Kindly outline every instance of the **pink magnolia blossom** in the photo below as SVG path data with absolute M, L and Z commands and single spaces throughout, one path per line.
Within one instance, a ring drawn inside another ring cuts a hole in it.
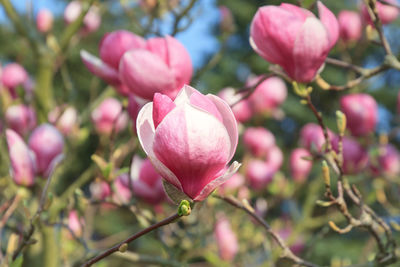
M 291 4 L 283 3 L 279 6 L 264 6 L 259 8 L 251 23 L 250 32 L 250 42 L 254 50 L 267 61 L 271 63 L 280 65 L 293 80 L 304 83 L 312 81 L 324 62 L 330 50 L 335 44 L 339 35 L 339 28 L 337 20 L 333 13 L 319 1 L 317 2 L 320 19 L 317 19 L 314 14 L 307 10 Z
M 28 79 L 29 79 L 28 75 L 26 71 L 20 64 L 16 63 L 11 63 L 7 65 L 2 69 L 1 77 L 1 81 L 4 87 L 5 87 L 9 90 L 10 94 L 13 98 L 16 98 L 17 96 L 16 88 L 19 86 L 23 86 Z
M 95 181 L 90 184 L 89 188 L 91 195 L 94 200 L 104 200 L 111 195 L 111 189 L 108 183 L 104 181 L 100 180 L 96 181 Z
M 71 210 L 68 215 L 68 226 L 69 228 L 74 234 L 78 238 L 82 236 L 83 232 L 84 221 L 83 218 L 81 218 L 76 210 Z
M 314 123 L 308 123 L 301 129 L 300 136 L 300 145 L 306 148 L 311 151 L 312 150 L 314 150 L 321 151 L 321 150 L 323 146 L 326 142 L 323 132 L 323 131 L 319 125 Z M 334 135 L 328 128 L 328 135 L 332 141 Z
M 113 183 L 113 191 L 114 191 L 113 195 L 113 199 L 116 203 L 123 204 L 128 204 L 130 201 L 132 197 L 132 193 L 130 181 L 130 177 L 128 173 L 123 173 L 116 178 Z
M 162 178 L 156 171 L 148 158 L 143 160 L 136 156 L 135 156 L 132 162 L 131 169 L 131 177 L 133 185 L 133 191 L 134 195 L 140 198 L 146 202 L 150 204 L 155 205 L 159 204 L 165 200 L 166 198 L 162 182 Z
M 101 19 L 98 8 L 94 6 L 92 6 L 87 13 L 84 18 L 83 23 L 84 27 L 83 28 L 83 33 L 86 34 L 96 31 L 99 27 L 101 23 Z M 80 15 L 82 11 L 82 6 L 81 2 L 77 1 L 71 1 L 67 6 L 64 11 L 64 20 L 66 24 L 68 24 L 72 23 L 79 18 Z
M 64 139 L 60 132 L 53 126 L 49 124 L 42 124 L 35 129 L 32 133 L 29 139 L 29 147 L 34 153 L 36 157 L 37 167 L 37 173 L 46 177 L 50 174 L 55 165 L 62 159 L 63 155 Z
M 262 159 L 251 159 L 248 163 L 246 170 L 246 177 L 249 181 L 251 187 L 256 190 L 261 190 L 272 181 L 275 174 L 280 168 L 283 162 L 283 154 L 279 147 L 275 145 L 268 149 L 265 159 L 261 160 Z
M 121 80 L 130 90 L 134 94 L 144 99 L 152 100 L 155 93 L 161 93 L 167 95 L 173 100 L 184 84 L 189 84 L 192 76 L 193 70 L 191 59 L 189 54 L 183 45 L 176 39 L 170 36 L 163 38 L 152 38 L 147 41 L 145 49 L 134 49 L 125 53 L 121 59 L 119 67 L 119 71 Z
M 243 94 L 237 94 L 235 93 L 235 89 L 230 87 L 229 87 L 222 89 L 218 94 L 218 96 L 224 100 L 230 105 L 236 104 L 232 107 L 233 114 L 234 112 L 235 117 L 238 122 L 244 122 L 248 121 L 251 117 L 252 116 L 252 112 L 250 104 L 248 100 L 246 99 L 239 101 L 241 102 L 235 103 L 238 101 L 242 98 Z
M 245 130 L 243 137 L 243 143 L 244 145 L 253 155 L 258 156 L 265 156 L 268 152 L 268 151 L 271 147 L 275 146 L 275 138 L 273 134 L 269 131 L 266 129 L 262 127 L 250 127 Z
M 52 28 L 53 24 L 53 19 L 54 21 L 53 15 L 51 11 L 47 9 L 41 9 L 38 13 L 36 19 L 36 25 L 39 32 L 45 33 L 49 32 Z
M 370 165 L 373 172 L 378 175 L 378 174 L 382 174 L 390 176 L 395 176 L 399 174 L 400 172 L 400 154 L 398 150 L 393 145 L 389 144 L 385 145 L 381 145 L 378 149 L 379 154 L 375 161 L 374 162 L 371 158 L 370 163 Z
M 270 112 L 279 107 L 285 100 L 287 96 L 287 88 L 284 82 L 281 78 L 277 77 L 270 77 L 265 80 L 258 85 L 255 90 L 252 94 L 249 99 L 250 105 L 255 113 L 261 114 Z M 261 76 L 249 78 L 246 84 L 248 87 L 255 86 L 263 77 Z
M 195 201 L 204 200 L 215 188 L 223 183 L 236 172 L 240 165 L 236 161 L 226 170 L 225 168 L 234 155 L 238 140 L 238 133 L 236 120 L 228 104 L 218 97 L 210 94 L 205 96 L 192 87 L 185 85 L 173 102 L 167 95 L 155 94 L 154 101 L 145 105 L 139 113 L 137 123 L 138 138 L 145 152 L 159 174 L 167 181 Z
M 248 162 L 246 169 L 246 177 L 249 182 L 251 188 L 255 190 L 261 190 L 265 188 L 265 186 L 272 182 L 274 175 L 277 171 L 264 161 L 259 159 L 253 159 Z
M 50 112 L 48 116 L 48 120 L 58 128 L 62 134 L 67 135 L 71 134 L 73 130 L 77 127 L 78 119 L 78 115 L 77 110 L 73 107 L 69 106 L 71 107 L 68 107 L 63 110 L 59 107 L 57 107 L 52 111 Z
M 383 25 L 384 24 L 389 24 L 395 20 L 396 20 L 399 14 L 399 12 L 398 8 L 376 1 L 376 6 L 378 14 L 379 17 Z M 364 4 L 362 4 L 361 9 L 365 21 L 371 25 L 373 25 L 373 23 L 369 14 L 367 8 Z M 394 3 L 392 4 L 397 4 L 397 0 L 387 0 L 387 2 Z
M 122 105 L 117 99 L 113 98 L 107 98 L 92 112 L 91 117 L 97 132 L 101 134 L 110 135 L 115 127 L 115 132 L 117 133 L 125 129 L 127 125 L 128 121 L 128 115 L 122 110 Z
M 304 159 L 304 157 L 310 157 L 311 155 L 308 150 L 307 150 L 303 148 L 296 148 L 296 149 L 292 151 L 289 164 L 292 178 L 297 182 L 302 182 L 306 180 L 311 170 L 312 166 L 312 161 Z
M 357 41 L 361 38 L 363 29 L 362 20 L 360 14 L 356 12 L 347 10 L 344 10 L 339 13 L 338 18 L 340 33 L 340 38 L 345 42 L 353 41 Z
M 123 56 L 125 52 L 135 49 L 145 48 L 146 42 L 143 38 L 125 30 L 118 30 L 105 35 L 99 45 L 99 50 L 100 58 L 95 57 L 86 51 L 82 50 L 80 54 L 83 61 L 90 72 L 102 79 L 109 84 L 115 87 L 117 91 L 123 95 L 129 95 L 129 89 L 121 82 L 118 71 L 121 57 Z
M 343 139 L 343 170 L 345 174 L 354 174 L 358 173 L 363 170 L 364 170 L 367 165 L 368 161 L 368 154 L 366 150 L 355 140 L 351 138 L 345 137 Z M 332 146 L 334 150 L 338 153 L 339 152 L 338 143 L 338 137 L 335 137 L 332 141 Z
M 239 246 L 237 238 L 235 234 L 231 228 L 229 221 L 224 217 L 220 217 L 216 223 L 214 233 L 218 248 L 221 259 L 228 261 L 232 261 L 235 257 L 239 250 Z
M 16 132 L 20 135 L 23 136 L 30 131 L 36 126 L 36 115 L 35 110 L 28 106 L 21 104 L 17 104 L 19 105 L 14 105 L 7 108 L 5 116 L 5 119 L 8 126 L 10 128 Z
M 373 97 L 367 94 L 350 94 L 342 97 L 340 101 L 341 109 L 347 117 L 347 127 L 354 136 L 360 136 L 368 134 L 374 132 L 377 120 L 377 104 Z
M 35 179 L 35 170 L 36 166 L 35 163 L 34 156 L 29 149 L 21 137 L 14 131 L 10 129 L 6 129 L 6 138 L 8 146 L 9 155 L 11 163 L 11 175 L 15 183 L 19 185 L 28 186 L 33 186 Z

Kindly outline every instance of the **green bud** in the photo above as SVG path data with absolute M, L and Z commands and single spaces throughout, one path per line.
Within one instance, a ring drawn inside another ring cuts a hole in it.
M 186 216 L 190 215 L 191 211 L 191 206 L 189 201 L 187 200 L 182 200 L 178 208 L 178 215 L 181 216 Z
M 120 245 L 118 249 L 119 251 L 119 252 L 123 253 L 127 251 L 128 247 L 128 244 L 126 243 L 124 243 Z
M 347 122 L 346 115 L 342 112 L 338 110 L 337 112 L 336 110 L 336 121 L 338 130 L 340 135 L 344 135 L 344 134 L 346 127 Z

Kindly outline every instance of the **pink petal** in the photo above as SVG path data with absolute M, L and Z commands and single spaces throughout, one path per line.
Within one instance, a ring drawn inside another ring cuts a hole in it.
M 227 103 L 225 101 L 218 97 L 214 95 L 208 94 L 207 97 L 213 101 L 218 110 L 222 117 L 223 121 L 223 123 L 227 131 L 230 138 L 231 147 L 228 161 L 230 161 L 233 157 L 235 153 L 238 142 L 238 133 L 237 122 L 233 113 L 231 109 Z
M 155 131 L 152 117 L 153 103 L 151 102 L 145 105 L 140 111 L 138 115 L 137 122 L 137 132 L 139 141 L 141 145 L 154 167 L 161 176 L 169 182 L 174 185 L 179 189 L 182 190 L 182 186 L 177 178 L 163 163 L 158 160 L 153 151 L 153 144 Z
M 235 174 L 241 165 L 241 164 L 235 161 L 234 161 L 222 176 L 219 177 L 208 183 L 200 193 L 194 200 L 197 201 L 201 201 L 205 199 L 213 190 L 224 183 Z
M 125 53 L 121 60 L 119 69 L 120 77 L 123 83 L 127 85 L 133 93 L 140 97 L 150 100 L 153 100 L 153 95 L 157 92 L 162 93 L 174 98 L 180 88 L 176 88 L 174 77 L 167 65 L 163 62 L 161 58 L 147 50 L 137 49 Z
M 295 5 L 286 3 L 282 3 L 279 7 L 288 11 L 295 15 L 304 21 L 309 17 L 315 17 L 315 16 L 312 12 L 308 10 Z
M 158 126 L 167 114 L 176 107 L 175 103 L 167 96 L 162 94 L 156 93 L 155 94 L 153 100 L 153 122 L 156 129 Z
M 112 84 L 112 85 L 116 84 L 120 84 L 119 76 L 117 71 L 109 66 L 100 59 L 96 57 L 84 50 L 81 50 L 80 53 L 81 58 L 83 62 L 90 72 L 104 80 L 108 83 Z
M 339 37 L 339 25 L 337 20 L 335 16 L 322 2 L 318 1 L 317 3 L 320 20 L 327 30 L 329 38 L 329 47 L 332 48 L 335 44 L 337 41 Z
M 289 56 L 291 55 L 297 34 L 300 30 L 303 23 L 303 19 L 296 16 L 287 10 L 274 6 L 266 6 L 260 8 L 253 19 L 250 30 L 250 34 L 253 41 L 259 51 L 263 51 L 261 55 L 268 61 L 275 64 L 283 64 L 288 65 L 293 60 Z M 285 24 L 285 28 L 281 26 Z
M 214 103 L 208 98 L 202 94 L 196 91 L 190 97 L 190 104 L 191 104 L 196 107 L 201 109 L 204 111 L 211 113 L 213 115 L 221 122 L 223 121 L 222 117 L 220 113 Z
M 329 52 L 329 39 L 325 28 L 317 18 L 308 18 L 304 24 L 296 39 L 293 54 L 295 64 L 295 68 L 292 73 L 289 72 L 290 76 L 299 82 L 310 82 L 315 76 L 317 72 L 324 62 L 328 52 Z
M 157 129 L 154 138 L 154 152 L 158 159 L 162 162 L 178 177 L 182 184 L 183 190 L 188 196 L 194 199 L 208 183 L 215 179 L 217 175 L 225 166 L 229 158 L 230 148 L 230 138 L 224 125 L 208 112 L 204 112 L 187 104 L 187 105 L 176 108 L 169 113 L 160 124 Z

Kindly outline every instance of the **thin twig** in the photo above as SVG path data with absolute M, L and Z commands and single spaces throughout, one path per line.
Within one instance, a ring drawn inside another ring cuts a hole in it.
M 269 224 L 261 217 L 255 213 L 254 209 L 247 204 L 243 203 L 231 196 L 225 196 L 215 195 L 215 197 L 224 201 L 234 207 L 240 209 L 244 211 L 254 219 L 262 226 L 263 226 L 270 236 L 283 251 L 282 258 L 286 258 L 292 260 L 296 264 L 303 266 L 314 267 L 318 267 L 319 265 L 306 261 L 295 255 L 285 243 L 281 237 L 273 231 Z
M 100 254 L 89 260 L 81 266 L 84 267 L 88 267 L 99 261 L 112 254 L 120 250 L 121 246 L 128 244 L 133 241 L 142 236 L 156 229 L 174 222 L 181 217 L 178 213 L 175 213 L 175 214 L 157 223 L 152 225 L 141 231 L 137 233 L 136 233 L 123 241 L 108 249 Z
M 197 0 L 190 0 L 189 4 L 179 13 L 177 14 L 175 14 L 175 18 L 173 26 L 173 30 L 172 31 L 171 36 L 175 36 L 176 34 L 180 32 L 181 28 L 180 30 L 179 25 L 181 21 L 189 12 L 193 7 Z

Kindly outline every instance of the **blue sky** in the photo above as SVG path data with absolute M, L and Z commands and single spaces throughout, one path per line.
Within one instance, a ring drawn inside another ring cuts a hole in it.
M 203 64 L 204 56 L 206 54 L 212 53 L 218 49 L 218 41 L 212 36 L 210 32 L 213 26 L 219 18 L 219 11 L 215 4 L 215 0 L 203 0 L 198 2 L 192 12 L 196 17 L 191 27 L 184 32 L 180 33 L 176 36 L 184 45 L 188 50 L 194 63 L 194 67 L 197 68 Z M 33 2 L 34 13 L 43 8 L 51 9 L 55 15 L 62 15 L 65 5 L 62 1 L 52 0 L 11 0 L 19 12 L 25 12 L 29 2 Z M 172 17 L 165 17 L 165 33 L 171 27 Z M 7 19 L 2 8 L 0 8 L 0 22 L 3 23 L 7 21 Z M 184 25 L 185 21 L 182 22 Z

